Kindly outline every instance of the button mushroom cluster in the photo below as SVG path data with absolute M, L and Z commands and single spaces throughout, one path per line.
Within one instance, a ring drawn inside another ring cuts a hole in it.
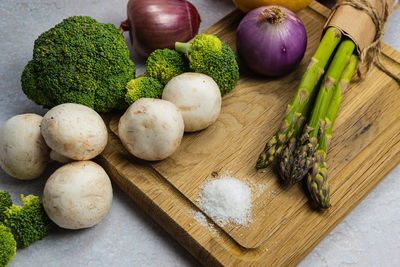
M 35 114 L 18 115 L 8 120 L 0 129 L 0 167 L 11 176 L 23 180 L 30 180 L 40 177 L 50 160 L 66 164 L 54 172 L 46 182 L 43 195 L 43 206 L 49 218 L 61 227 L 71 229 L 87 228 L 95 225 L 101 221 L 109 211 L 112 200 L 112 188 L 110 180 L 103 168 L 90 160 L 100 154 L 106 146 L 108 138 L 107 128 L 100 115 L 92 109 L 80 104 L 66 103 L 52 108 L 42 117 Z M 200 73 L 183 73 L 170 80 L 166 85 L 161 99 L 142 98 L 134 102 L 120 119 L 118 133 L 121 142 L 129 152 L 140 159 L 152 161 L 162 160 L 172 155 L 180 145 L 184 132 L 202 131 L 216 121 L 221 109 L 221 94 L 218 86 L 212 78 Z
M 199 73 L 192 73 L 188 72 L 177 76 L 171 79 L 166 85 L 163 91 L 162 99 L 142 98 L 133 103 L 119 120 L 118 134 L 122 143 L 129 152 L 138 158 L 145 160 L 153 161 L 165 159 L 174 153 L 179 146 L 184 132 L 191 132 L 203 130 L 216 121 L 220 113 L 221 107 L 221 94 L 218 86 L 214 80 L 209 76 Z
M 89 160 L 100 154 L 104 149 L 107 143 L 108 135 L 106 126 L 100 115 L 90 108 L 79 104 L 68 103 L 59 105 L 49 110 L 44 117 L 34 114 L 24 114 L 11 117 L 0 129 L 0 167 L 12 177 L 22 180 L 30 180 L 40 177 L 49 162 L 53 160 L 64 163 L 74 161 L 61 167 L 52 174 L 46 183 L 43 196 L 43 205 L 48 216 L 59 226 L 68 229 L 77 229 L 90 227 L 100 222 L 109 211 L 112 200 L 112 188 L 110 179 L 101 166 Z

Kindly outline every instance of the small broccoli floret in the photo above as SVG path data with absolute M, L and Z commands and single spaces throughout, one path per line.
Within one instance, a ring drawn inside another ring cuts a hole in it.
M 227 93 L 235 87 L 238 79 L 239 79 L 239 68 L 236 56 L 229 46 L 222 42 L 214 35 L 201 34 L 196 36 L 194 40 L 190 43 L 184 43 L 176 42 L 175 49 L 176 50 L 187 55 L 189 59 L 189 68 L 193 71 L 205 74 L 213 78 L 219 87 L 222 95 Z
M 135 77 L 135 66 L 129 58 L 129 51 L 122 36 L 119 31 L 114 25 L 99 23 L 90 17 L 80 16 L 66 18 L 60 23 L 40 35 L 34 43 L 33 58 L 26 66 L 21 77 L 22 90 L 31 100 L 46 107 L 52 107 L 59 104 L 71 102 L 86 105 L 100 112 L 105 112 L 115 109 L 125 108 L 124 97 L 126 93 L 126 83 Z
M 10 195 L 7 191 L 0 191 L 0 222 L 4 222 L 5 218 L 5 217 L 4 213 L 7 208 L 11 207 L 13 203 L 12 202 Z
M 189 72 L 189 64 L 188 60 L 185 55 L 174 50 L 168 49 L 157 49 L 151 53 L 147 59 L 146 64 L 146 74 L 151 77 L 155 78 L 165 85 L 174 77 L 185 72 Z
M 46 214 L 42 203 L 37 196 L 30 195 L 25 197 L 21 194 L 21 199 L 24 205 L 25 206 L 21 206 L 13 205 L 5 210 L 5 223 L 13 232 L 19 246 L 26 247 L 32 243 L 45 237 L 48 233 L 53 224 Z
M 127 93 L 125 97 L 125 100 L 129 105 L 141 98 L 161 98 L 164 86 L 161 82 L 154 78 L 150 77 L 140 77 L 130 81 L 127 85 Z
M 12 233 L 10 229 L 4 225 L 5 224 L 0 223 L 0 266 L 7 266 L 10 260 L 12 260 L 16 253 L 17 244 Z

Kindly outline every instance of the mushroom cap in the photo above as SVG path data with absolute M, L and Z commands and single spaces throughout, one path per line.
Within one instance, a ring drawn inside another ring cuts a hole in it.
M 103 151 L 107 143 L 108 135 L 106 126 L 100 115 L 92 109 L 83 105 L 71 103 L 65 103 L 57 106 L 48 111 L 44 116 L 41 127 L 43 137 L 50 148 L 62 156 L 75 160 L 86 160 L 94 158 Z
M 127 110 L 124 115 L 120 118 L 118 130 L 121 141 L 127 150 L 135 156 L 141 159 L 154 161 L 164 159 L 173 154 L 180 144 L 184 133 L 184 124 L 182 116 L 177 107 L 171 102 L 159 99 L 141 98 L 133 103 Z
M 91 161 L 79 161 L 67 164 L 56 170 L 47 181 L 43 193 L 43 206 L 49 218 L 59 226 L 68 229 L 78 229 L 91 227 L 99 223 L 107 214 L 111 206 L 113 194 L 111 182 L 107 174 L 101 166 Z
M 218 86 L 212 78 L 204 74 L 188 72 L 177 76 L 170 80 L 164 88 L 162 98 L 175 104 L 181 112 L 184 120 L 185 132 L 192 132 L 204 129 L 216 121 L 220 113 L 221 107 L 221 94 Z
M 21 114 L 13 117 L 6 121 L 0 129 L 0 165 L 2 169 L 12 177 L 23 180 L 31 180 L 39 177 L 44 171 L 49 161 L 49 156 L 50 150 L 42 137 L 40 127 L 43 117 L 36 114 Z

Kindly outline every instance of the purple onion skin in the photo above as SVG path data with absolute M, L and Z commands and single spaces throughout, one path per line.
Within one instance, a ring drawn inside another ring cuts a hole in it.
M 237 30 L 237 48 L 240 58 L 250 70 L 262 75 L 269 76 L 279 76 L 287 74 L 293 70 L 299 63 L 303 57 L 307 46 L 307 34 L 304 25 L 295 13 L 283 7 L 273 6 L 263 6 L 255 9 L 249 12 L 241 21 Z M 260 13 L 267 8 L 273 7 L 278 7 L 286 16 L 280 23 L 271 23 L 267 21 L 258 22 L 258 18 Z
M 156 49 L 167 48 L 173 49 L 176 41 L 186 42 L 193 38 L 198 32 L 201 19 L 197 9 L 189 2 L 185 0 L 129 0 L 127 7 L 128 25 L 130 32 L 130 38 L 136 53 L 142 56 L 147 56 Z

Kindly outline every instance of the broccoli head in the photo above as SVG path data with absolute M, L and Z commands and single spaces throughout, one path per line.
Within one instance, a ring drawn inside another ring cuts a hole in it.
M 158 79 L 161 83 L 166 84 L 174 77 L 190 70 L 188 60 L 185 55 L 174 50 L 168 49 L 157 49 L 151 53 L 147 59 L 146 64 L 146 75 Z
M 129 51 L 122 36 L 119 31 L 114 25 L 99 23 L 90 17 L 80 16 L 68 18 L 42 34 L 37 38 L 34 44 L 33 57 L 26 66 L 21 77 L 22 90 L 33 101 L 46 107 L 50 107 L 69 102 L 82 104 L 90 107 L 100 112 L 105 112 L 126 107 L 124 100 L 127 82 L 135 77 L 135 66 L 129 58 Z
M 21 206 L 13 205 L 5 210 L 5 225 L 9 227 L 12 231 L 19 246 L 26 247 L 32 243 L 36 241 L 41 239 L 47 235 L 53 224 L 46 214 L 42 203 L 37 196 L 30 195 L 25 197 L 21 194 L 21 199 L 24 205 L 25 206 Z
M 130 81 L 127 85 L 127 93 L 125 97 L 125 100 L 129 105 L 141 98 L 161 98 L 164 86 L 160 81 L 154 78 L 150 77 L 140 77 Z
M 6 209 L 12 206 L 12 201 L 10 195 L 7 191 L 0 191 L 0 222 L 4 222 L 5 218 L 5 217 L 4 213 Z
M 10 260 L 12 260 L 16 253 L 16 247 L 17 245 L 13 235 L 10 229 L 4 225 L 5 224 L 0 223 L 0 266 L 7 266 Z
M 192 42 L 188 43 L 184 43 L 176 42 L 175 49 L 176 50 L 187 55 L 189 59 L 189 68 L 193 71 L 205 74 L 213 78 L 219 87 L 222 95 L 226 94 L 234 88 L 239 78 L 239 68 L 236 55 L 230 48 L 229 46 L 222 42 L 215 35 L 201 34 L 196 36 Z

